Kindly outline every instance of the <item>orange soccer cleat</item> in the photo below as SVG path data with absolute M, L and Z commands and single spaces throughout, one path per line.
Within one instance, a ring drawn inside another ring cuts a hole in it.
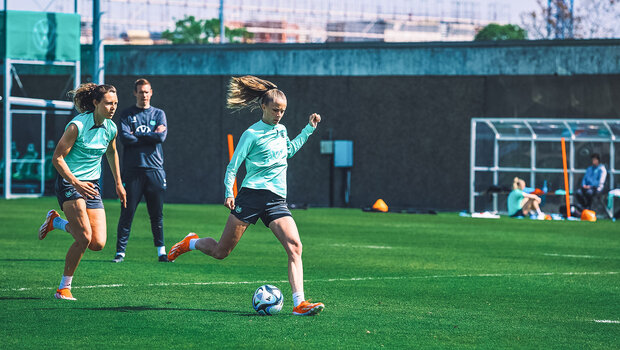
M 190 251 L 189 246 L 190 240 L 193 239 L 197 239 L 199 238 L 197 234 L 195 233 L 189 233 L 184 239 L 172 246 L 167 256 L 169 261 L 171 262 L 175 260 L 178 256 L 187 252 Z
M 55 296 L 56 299 L 73 300 L 77 300 L 77 299 L 73 297 L 69 288 L 64 288 L 62 289 L 57 289 Z
M 47 214 L 46 218 L 44 222 L 41 226 L 39 230 L 39 240 L 43 240 L 47 235 L 48 233 L 54 229 L 53 224 L 54 219 L 60 215 L 54 210 L 50 210 Z
M 306 316 L 310 316 L 315 315 L 321 312 L 324 308 L 325 307 L 323 303 L 311 303 L 308 301 L 303 301 L 296 307 L 294 307 L 293 312 L 294 315 Z

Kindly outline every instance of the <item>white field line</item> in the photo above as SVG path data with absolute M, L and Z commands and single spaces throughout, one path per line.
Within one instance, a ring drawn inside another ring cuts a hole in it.
M 599 323 L 607 323 L 616 324 L 620 324 L 620 321 L 616 320 L 593 320 L 594 322 Z
M 546 256 L 562 257 L 581 258 L 589 258 L 608 259 L 605 257 L 596 256 L 586 255 L 573 255 L 565 254 L 547 253 L 542 254 Z
M 378 249 L 392 249 L 394 248 L 390 246 L 386 246 L 366 245 L 360 245 L 340 244 L 332 244 L 329 246 L 337 247 L 356 248 Z
M 525 277 L 548 276 L 568 276 L 601 275 L 603 276 L 620 274 L 620 272 L 611 271 L 613 272 L 566 272 L 562 273 L 552 272 L 542 273 L 504 274 L 472 274 L 450 275 L 407 276 L 381 277 L 363 277 L 304 280 L 305 283 L 322 282 L 337 282 L 360 281 L 383 280 L 429 279 L 467 278 L 488 277 Z M 253 284 L 276 283 L 287 283 L 287 280 L 279 281 L 226 281 L 204 282 L 183 282 L 185 283 L 175 282 L 169 283 L 163 282 L 140 285 L 122 284 L 108 284 L 84 286 L 75 286 L 71 288 L 76 289 L 107 288 L 129 287 L 184 286 L 217 285 L 230 285 Z M 21 288 L 6 288 L 0 289 L 0 292 L 6 292 L 10 291 L 14 292 L 34 290 L 50 290 L 55 288 L 43 287 L 27 288 L 23 287 Z

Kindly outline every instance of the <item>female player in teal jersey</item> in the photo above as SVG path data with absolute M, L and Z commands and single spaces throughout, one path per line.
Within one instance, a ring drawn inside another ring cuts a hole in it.
M 97 85 L 93 83 L 82 84 L 77 90 L 69 92 L 73 97 L 76 109 L 81 113 L 69 122 L 53 154 L 52 163 L 59 173 L 55 188 L 60 207 L 65 213 L 67 220 L 63 220 L 55 210 L 50 210 L 39 232 L 39 239 L 44 239 L 50 231 L 56 228 L 69 232 L 76 241 L 70 246 L 66 256 L 64 271 L 60 285 L 55 295 L 57 299 L 75 300 L 71 292 L 71 284 L 74 273 L 86 249 L 97 251 L 102 250 L 106 242 L 106 219 L 98 182 L 101 174 L 101 157 L 105 154 L 116 183 L 116 192 L 124 207 L 126 203 L 126 194 L 121 180 L 118 153 L 116 147 L 117 126 L 111 120 L 116 110 L 118 101 L 115 88 L 110 85 Z
M 169 252 L 168 259 L 173 262 L 179 255 L 196 249 L 217 259 L 223 259 L 231 253 L 250 224 L 255 224 L 259 218 L 269 227 L 288 253 L 288 274 L 293 294 L 294 309 L 293 315 L 315 315 L 324 309 L 324 303 L 311 303 L 305 300 L 303 286 L 302 246 L 298 230 L 286 203 L 286 180 L 287 160 L 297 152 L 316 128 L 321 119 L 317 113 L 310 115 L 308 124 L 293 141 L 288 138 L 286 129 L 280 122 L 287 106 L 286 96 L 273 83 L 251 76 L 231 78 L 228 97 L 228 107 L 232 109 L 254 108 L 261 107 L 263 117 L 244 132 L 228 166 L 225 177 L 226 198 L 224 204 L 231 211 L 219 242 L 212 238 L 200 238 L 194 233 L 190 233 L 180 242 L 174 245 Z M 232 189 L 237 170 L 244 160 L 247 172 L 238 195 L 234 199 Z

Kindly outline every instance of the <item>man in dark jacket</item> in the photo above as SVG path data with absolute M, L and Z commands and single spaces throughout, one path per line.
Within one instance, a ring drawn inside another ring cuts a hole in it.
M 120 113 L 119 138 L 124 147 L 122 163 L 122 177 L 127 193 L 127 208 L 122 207 L 117 230 L 117 251 L 113 262 L 122 262 L 125 257 L 125 252 L 135 211 L 143 195 L 144 196 L 150 218 L 152 233 L 160 262 L 168 262 L 167 255 L 165 250 L 163 230 L 163 208 L 164 194 L 167 187 L 165 172 L 163 166 L 163 153 L 162 144 L 165 140 L 167 135 L 167 123 L 166 116 L 163 110 L 151 106 L 150 102 L 153 92 L 150 82 L 145 79 L 138 79 L 134 85 L 134 95 L 136 99 L 136 104 Z

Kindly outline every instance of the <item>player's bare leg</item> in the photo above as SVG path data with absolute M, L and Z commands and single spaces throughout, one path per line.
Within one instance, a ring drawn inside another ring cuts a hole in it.
M 292 288 L 294 305 L 293 314 L 298 315 L 316 315 L 324 309 L 324 303 L 311 303 L 305 299 L 304 293 L 303 280 L 302 245 L 297 227 L 293 217 L 286 216 L 272 221 L 269 226 L 273 233 L 284 247 L 288 257 L 288 270 L 289 282 Z
M 225 259 L 235 247 L 239 241 L 249 224 L 240 220 L 233 215 L 229 215 L 228 219 L 219 241 L 209 237 L 205 238 L 199 238 L 197 234 L 193 233 L 188 234 L 183 240 L 172 246 L 168 254 L 168 259 L 173 262 L 180 255 L 192 250 L 200 250 L 205 254 L 213 257 L 217 259 Z
M 92 231 L 85 201 L 81 199 L 63 202 L 63 210 L 67 216 L 68 221 L 71 228 L 70 233 L 75 240 L 68 250 L 65 260 L 65 265 L 62 279 L 59 287 L 55 295 L 57 299 L 75 300 L 70 292 L 72 279 L 75 271 L 85 251 L 88 247 L 91 241 Z

